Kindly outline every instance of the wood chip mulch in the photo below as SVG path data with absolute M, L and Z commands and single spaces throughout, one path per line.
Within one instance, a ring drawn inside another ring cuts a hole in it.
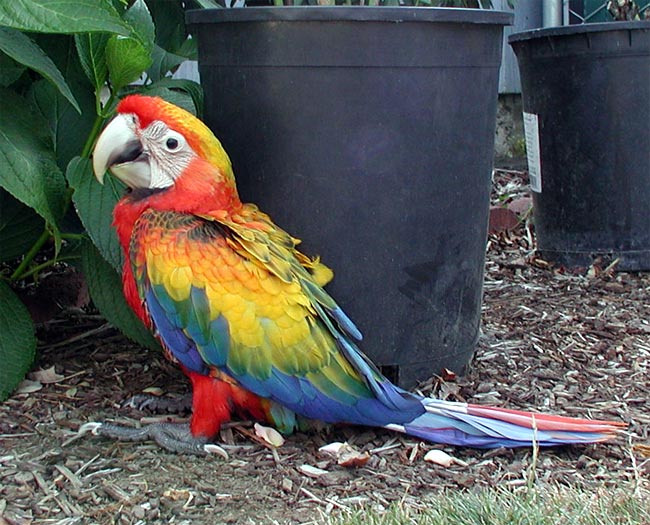
M 560 269 L 536 257 L 532 222 L 528 207 L 525 172 L 495 172 L 494 206 L 514 210 L 519 220 L 516 226 L 512 221 L 490 233 L 486 267 L 482 333 L 474 359 L 464 375 L 442 373 L 421 386 L 421 391 L 450 399 L 584 417 L 623 420 L 630 426 L 614 443 L 540 450 L 538 458 L 531 449 L 483 451 L 433 445 L 378 429 L 337 428 L 292 436 L 275 451 L 255 440 L 252 424 L 236 424 L 222 431 L 230 459 L 178 456 L 164 452 L 151 444 L 115 443 L 91 436 L 76 439 L 76 430 L 86 421 L 109 420 L 134 425 L 151 420 L 152 416 L 122 406 L 127 397 L 147 391 L 180 397 L 187 389 L 183 376 L 160 355 L 137 348 L 95 315 L 72 311 L 40 327 L 41 348 L 34 375 L 0 409 L 0 525 L 103 523 L 127 524 L 170 523 L 321 523 L 322 515 L 363 504 L 382 510 L 395 501 L 417 507 L 426 505 L 426 495 L 437 490 L 553 483 L 584 487 L 595 492 L 615 487 L 641 491 L 650 489 L 650 273 L 615 273 L 615 268 L 598 266 L 576 270 Z M 361 466 L 348 469 L 317 449 L 334 441 L 345 441 L 371 458 Z M 458 460 L 449 467 L 423 461 L 425 453 L 440 448 Z M 183 421 L 187 414 L 171 416 Z

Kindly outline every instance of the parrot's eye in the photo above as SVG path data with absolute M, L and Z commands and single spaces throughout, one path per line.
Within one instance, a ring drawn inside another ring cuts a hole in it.
M 164 142 L 164 148 L 169 152 L 174 152 L 180 150 L 185 144 L 185 140 L 182 135 L 170 129 L 163 138 Z

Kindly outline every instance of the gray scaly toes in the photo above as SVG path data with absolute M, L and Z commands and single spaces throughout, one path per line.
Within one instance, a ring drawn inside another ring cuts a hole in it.
M 141 411 L 146 410 L 155 413 L 187 413 L 191 412 L 192 404 L 192 395 L 190 394 L 177 398 L 156 396 L 148 394 L 137 394 L 126 400 L 122 406 L 136 409 Z
M 110 423 L 90 422 L 81 426 L 78 431 L 79 436 L 90 432 L 95 435 L 118 440 L 140 442 L 151 440 L 155 441 L 160 447 L 171 452 L 196 455 L 217 454 L 228 460 L 228 454 L 223 448 L 217 445 L 207 443 L 207 439 L 192 436 L 188 423 L 169 423 L 163 422 L 146 425 L 139 428 L 123 426 Z

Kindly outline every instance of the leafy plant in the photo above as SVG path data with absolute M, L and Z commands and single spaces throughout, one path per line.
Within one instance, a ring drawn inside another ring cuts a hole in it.
M 94 179 L 89 158 L 95 141 L 120 96 L 136 91 L 161 96 L 196 113 L 201 111 L 202 93 L 200 86 L 190 81 L 171 78 L 170 74 L 186 59 L 195 57 L 195 42 L 188 38 L 184 25 L 184 2 L 180 0 L 14 0 L 0 3 L 0 363 L 0 401 L 8 396 L 31 366 L 36 348 L 34 325 L 17 291 L 36 282 L 61 261 L 83 269 L 92 299 L 103 315 L 131 338 L 150 348 L 158 345 L 128 308 L 121 293 L 120 276 L 122 257 L 116 237 L 110 226 L 111 210 L 124 189 L 112 178 L 102 187 Z M 196 2 L 203 6 L 215 5 L 211 0 Z
M 607 10 L 615 21 L 630 21 L 641 20 L 642 18 L 650 19 L 650 4 L 640 8 L 634 0 L 611 0 L 607 2 Z
M 450 7 L 463 8 L 479 8 L 488 9 L 493 7 L 491 0 L 269 0 L 274 6 L 293 5 L 337 5 L 400 6 Z M 247 2 L 240 0 L 225 0 L 227 6 L 239 6 Z M 248 4 L 259 5 L 259 0 L 254 0 Z

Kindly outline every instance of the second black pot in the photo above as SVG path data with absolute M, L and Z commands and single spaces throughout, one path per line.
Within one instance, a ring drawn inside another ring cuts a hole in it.
M 604 265 L 616 261 L 618 270 L 650 270 L 650 39 L 650 22 L 611 22 L 528 31 L 511 35 L 509 41 L 517 56 L 522 82 L 523 108 L 532 124 L 528 131 L 529 139 L 539 142 L 539 159 L 531 159 L 532 169 L 537 172 L 533 186 L 534 214 L 539 253 L 543 257 L 562 265 L 587 267 L 597 261 Z

